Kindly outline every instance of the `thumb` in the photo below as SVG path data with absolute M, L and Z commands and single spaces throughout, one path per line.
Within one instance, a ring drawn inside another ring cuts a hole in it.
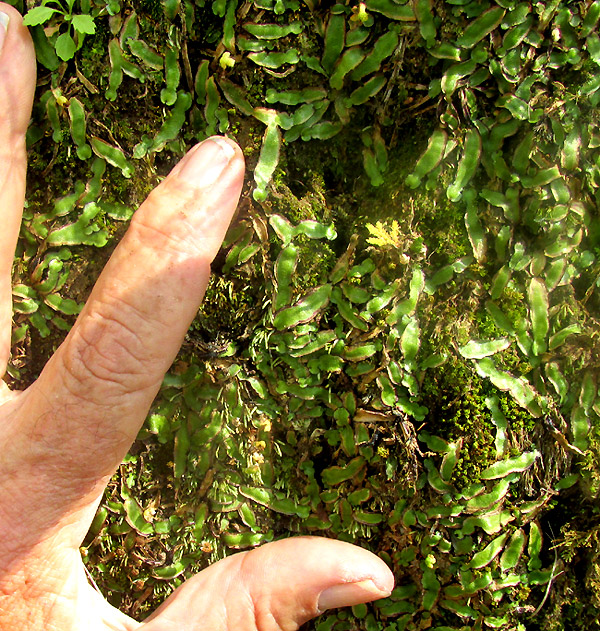
M 347 543 L 318 537 L 296 537 L 275 542 L 253 550 L 228 557 L 205 570 L 182 585 L 140 628 L 147 631 L 295 631 L 303 624 L 328 609 L 367 602 L 388 596 L 394 587 L 393 575 L 384 562 L 372 553 Z
M 27 29 L 22 23 L 22 19 L 17 10 L 5 3 L 0 3 L 0 222 L 0 377 L 4 374 L 10 351 L 12 308 L 11 270 L 21 221 L 25 191 L 26 158 L 25 135 L 30 116 L 34 93 L 36 72 L 34 47 Z

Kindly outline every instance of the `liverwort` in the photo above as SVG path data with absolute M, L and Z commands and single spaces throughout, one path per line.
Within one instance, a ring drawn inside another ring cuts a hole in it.
M 416 19 L 412 4 L 413 3 L 408 2 L 404 4 L 397 3 L 392 0 L 366 0 L 365 4 L 368 10 L 379 13 L 391 19 L 401 21 L 415 21 Z
M 346 24 L 345 15 L 332 14 L 329 19 L 326 31 L 324 48 L 321 60 L 321 65 L 327 73 L 331 73 L 335 63 L 341 56 L 344 46 Z
M 448 99 L 454 92 L 460 80 L 473 74 L 476 68 L 477 64 L 474 59 L 469 59 L 469 60 L 450 66 L 444 73 L 441 80 L 441 88 Z
M 485 232 L 482 224 L 480 220 L 477 206 L 475 202 L 478 193 L 473 189 L 468 189 L 463 196 L 465 200 L 467 208 L 464 217 L 468 237 L 471 244 L 474 257 L 477 261 L 481 261 L 485 258 L 486 247 Z
M 122 64 L 123 60 L 119 40 L 115 38 L 116 39 L 111 40 L 108 47 L 111 70 L 109 77 L 109 86 L 105 93 L 105 97 L 110 101 L 114 101 L 117 95 L 117 91 L 123 80 L 123 71 Z
M 432 0 L 416 0 L 414 3 L 414 9 L 417 20 L 419 23 L 419 27 L 422 38 L 425 40 L 428 46 L 432 46 L 435 42 L 436 32 L 436 28 L 432 8 Z
M 245 97 L 242 89 L 227 79 L 221 78 L 218 82 L 225 98 L 241 112 L 247 116 L 252 116 L 254 108 L 250 104 Z
M 309 88 L 311 87 L 298 90 L 292 90 L 281 92 L 271 88 L 267 89 L 266 100 L 270 104 L 278 102 L 287 105 L 298 105 L 302 103 L 308 103 L 325 98 L 327 96 L 327 92 L 322 88 Z
M 177 98 L 177 88 L 179 85 L 181 74 L 178 59 L 178 52 L 171 48 L 169 48 L 166 53 L 165 58 L 165 80 L 166 86 L 161 90 L 160 97 L 162 102 L 167 105 L 173 105 Z
M 92 147 L 95 154 L 110 164 L 120 169 L 124 177 L 129 178 L 133 175 L 134 170 L 131 164 L 127 161 L 123 152 L 120 148 L 111 145 L 96 137 L 90 139 Z
M 163 57 L 159 54 L 145 42 L 143 40 L 133 39 L 128 39 L 127 42 L 129 48 L 134 55 L 148 67 L 153 70 L 157 70 L 159 71 L 163 69 L 164 63 Z
M 90 245 L 98 247 L 103 247 L 108 242 L 108 235 L 107 231 L 94 221 L 101 211 L 101 207 L 93 202 L 86 204 L 79 218 L 73 223 L 53 231 L 48 236 L 46 241 L 50 246 L 67 245 Z
M 538 356 L 547 351 L 547 337 L 549 329 L 549 317 L 548 312 L 549 306 L 547 289 L 544 283 L 539 279 L 533 277 L 530 281 L 527 292 L 529 305 L 531 323 L 531 327 L 533 334 L 533 346 L 532 348 L 534 355 Z
M 271 69 L 276 69 L 285 64 L 297 64 L 300 58 L 296 49 L 290 49 L 285 52 L 259 52 L 249 53 L 248 58 L 256 64 L 263 67 Z
M 469 565 L 472 569 L 480 569 L 490 564 L 501 552 L 508 537 L 508 533 L 504 533 L 495 539 L 482 550 L 473 556 Z
M 211 135 L 215 133 L 219 122 L 216 114 L 220 104 L 220 96 L 216 84 L 214 76 L 210 76 L 206 82 L 206 104 L 204 109 L 205 117 L 208 127 L 207 125 L 206 135 Z
M 360 105 L 365 103 L 376 95 L 385 85 L 387 81 L 386 77 L 383 75 L 376 75 L 371 78 L 363 85 L 355 89 L 345 101 L 345 104 L 349 107 Z
M 351 74 L 351 79 L 355 81 L 360 81 L 364 77 L 374 72 L 378 71 L 384 59 L 392 55 L 398 44 L 399 39 L 398 35 L 395 31 L 391 30 L 380 37 L 373 46 L 372 50 L 364 59 L 360 64 Z
M 258 162 L 255 168 L 254 175 L 254 179 L 256 183 L 256 188 L 253 193 L 254 200 L 263 201 L 267 198 L 267 192 L 266 188 L 272 177 L 279 160 L 279 154 L 281 143 L 281 134 L 279 126 L 275 123 L 268 125 L 264 135 Z
M 150 153 L 161 151 L 165 146 L 169 142 L 176 139 L 179 135 L 185 123 L 187 110 L 191 107 L 192 102 L 192 98 L 190 94 L 186 92 L 180 91 L 174 106 L 170 111 L 160 129 L 147 150 Z
M 509 50 L 515 48 L 520 45 L 527 36 L 533 24 L 533 17 L 528 15 L 528 19 L 507 31 L 503 39 L 502 46 L 505 50 Z
M 447 188 L 447 197 L 452 201 L 457 201 L 461 198 L 463 189 L 473 177 L 479 164 L 482 146 L 481 137 L 477 129 L 473 128 L 467 132 L 463 149 L 463 154 L 459 162 L 454 182 Z
M 293 34 L 300 34 L 304 28 L 300 22 L 293 22 L 287 25 L 269 24 L 254 24 L 250 23 L 244 24 L 243 28 L 256 38 L 269 40 L 278 39 Z
M 131 41 L 139 39 L 140 31 L 136 12 L 132 11 L 124 21 L 119 36 L 119 41 L 122 49 L 126 46 L 130 45 Z
M 86 160 L 92 156 L 92 149 L 86 142 L 86 123 L 85 110 L 83 104 L 73 96 L 70 100 L 68 109 L 69 113 L 71 135 L 77 147 L 77 156 L 82 160 Z
M 229 0 L 227 4 L 227 8 L 223 25 L 223 35 L 222 42 L 228 51 L 235 52 L 236 38 L 236 34 L 235 29 L 237 21 L 236 12 L 238 5 L 238 0 Z
M 63 133 L 62 131 L 58 107 L 56 99 L 52 93 L 49 90 L 46 94 L 48 95 L 45 105 L 46 112 L 52 128 L 53 129 L 52 140 L 56 143 L 61 142 Z
M 471 48 L 490 33 L 501 23 L 506 11 L 502 8 L 497 6 L 489 9 L 483 13 L 477 18 L 474 21 L 470 22 L 456 42 L 458 46 L 465 48 Z
M 597 24 L 600 19 L 600 0 L 596 0 L 588 6 L 586 14 L 584 19 L 581 25 L 581 36 L 586 37 L 592 33 L 596 28 Z
M 426 149 L 419 159 L 412 173 L 408 175 L 405 181 L 406 185 L 413 189 L 418 187 L 423 177 L 435 168 L 442 160 L 446 146 L 447 140 L 447 133 L 443 130 L 437 129 L 430 138 Z
M 509 338 L 500 338 L 492 340 L 484 341 L 471 340 L 465 345 L 458 348 L 459 352 L 465 359 L 481 359 L 495 354 L 508 348 L 512 343 Z

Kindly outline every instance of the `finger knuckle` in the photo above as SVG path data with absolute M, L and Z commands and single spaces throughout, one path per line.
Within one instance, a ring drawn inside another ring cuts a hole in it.
M 101 405 L 113 405 L 115 401 L 124 395 L 147 389 L 154 384 L 153 372 L 147 365 L 153 361 L 146 351 L 142 332 L 148 328 L 145 318 L 130 305 L 111 305 L 105 314 L 101 307 L 80 322 L 74 330 L 63 355 L 64 376 L 65 384 L 69 392 L 78 398 Z

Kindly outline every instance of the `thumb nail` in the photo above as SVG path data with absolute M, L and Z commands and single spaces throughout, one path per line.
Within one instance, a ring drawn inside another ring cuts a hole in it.
M 204 141 L 189 153 L 181 167 L 178 176 L 183 179 L 191 185 L 198 188 L 206 188 L 214 184 L 219 178 L 224 171 L 235 154 L 234 149 L 224 138 L 218 137 L 212 137 Z
M 5 12 L 0 11 L 0 52 L 1 52 L 7 32 L 9 22 L 9 18 L 8 14 L 4 13 Z
M 388 596 L 389 592 L 383 591 L 376 586 L 372 580 L 364 580 L 356 583 L 346 583 L 333 586 L 323 591 L 320 595 L 318 601 L 318 610 L 323 611 L 333 608 L 350 606 L 382 598 Z

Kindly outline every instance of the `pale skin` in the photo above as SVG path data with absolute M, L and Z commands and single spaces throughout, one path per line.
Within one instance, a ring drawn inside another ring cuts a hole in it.
M 76 324 L 35 383 L 24 392 L 12 392 L 0 381 L 0 630 L 19 629 L 30 631 L 95 631 L 143 629 L 149 631 L 292 631 L 326 609 L 371 601 L 390 594 L 394 578 L 384 562 L 369 552 L 345 543 L 314 537 L 290 538 L 226 558 L 185 582 L 153 615 L 139 623 L 109 605 L 87 582 L 79 550 L 106 485 L 136 436 L 204 294 L 210 272 L 210 264 L 220 246 L 239 199 L 245 171 L 241 149 L 230 140 L 212 138 L 192 148 L 136 212 L 128 230 L 108 262 Z M 0 2 L 0 98 L 0 374 L 4 374 L 10 353 L 11 309 L 11 269 L 24 201 L 26 164 L 25 137 L 35 89 L 35 57 L 31 40 L 17 10 Z

